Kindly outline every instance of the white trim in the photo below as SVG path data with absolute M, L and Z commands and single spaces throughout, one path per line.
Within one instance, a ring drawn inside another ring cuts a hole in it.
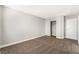
M 64 39 L 64 37 L 55 37 L 59 39 Z
M 38 37 L 31 38 L 22 40 L 15 42 L 7 44 L 0 46 L 0 48 L 8 47 L 9 46 L 17 44 L 30 40 L 41 37 L 43 36 L 38 36 Z M 42 35 L 44 36 L 46 35 Z

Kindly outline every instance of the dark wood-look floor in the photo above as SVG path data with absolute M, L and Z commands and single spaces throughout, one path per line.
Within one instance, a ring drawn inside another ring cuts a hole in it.
M 31 40 L 18 44 L 11 46 L 3 48 L 0 50 L 2 53 L 3 54 L 72 54 L 79 53 L 79 47 L 77 43 L 78 42 L 74 40 L 62 39 L 58 39 L 54 37 L 44 36 L 42 37 Z

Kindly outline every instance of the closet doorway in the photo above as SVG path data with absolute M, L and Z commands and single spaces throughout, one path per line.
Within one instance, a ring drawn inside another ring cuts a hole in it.
M 56 21 L 50 21 L 50 34 L 51 38 L 52 36 L 56 37 Z

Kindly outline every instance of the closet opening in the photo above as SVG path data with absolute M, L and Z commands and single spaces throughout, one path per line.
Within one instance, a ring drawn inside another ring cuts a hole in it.
M 50 36 L 52 37 L 56 37 L 56 21 L 50 21 Z

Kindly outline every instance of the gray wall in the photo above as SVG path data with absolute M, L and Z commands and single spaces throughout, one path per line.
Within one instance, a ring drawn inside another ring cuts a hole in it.
M 65 19 L 65 38 L 73 39 L 77 40 L 77 32 L 78 34 L 77 27 L 77 17 L 78 19 L 77 15 L 69 15 L 71 16 L 66 16 Z
M 41 18 L 36 17 L 31 15 L 29 15 L 25 13 L 20 12 L 6 7 L 4 9 L 4 22 L 3 27 L 4 31 L 4 35 L 3 42 L 4 40 L 3 45 L 11 43 L 16 42 L 27 39 L 27 40 L 30 39 L 37 37 L 39 37 L 45 35 L 45 20 Z
M 2 12 L 3 14 L 3 10 L 2 7 L 4 6 L 0 6 L 0 45 L 2 45 L 2 14 L 3 16 Z
M 64 16 L 58 16 L 56 19 L 56 38 L 64 39 Z
M 79 14 L 78 16 L 77 25 L 78 23 L 77 27 L 78 25 L 77 29 L 78 33 L 77 35 L 78 43 L 79 45 Z

